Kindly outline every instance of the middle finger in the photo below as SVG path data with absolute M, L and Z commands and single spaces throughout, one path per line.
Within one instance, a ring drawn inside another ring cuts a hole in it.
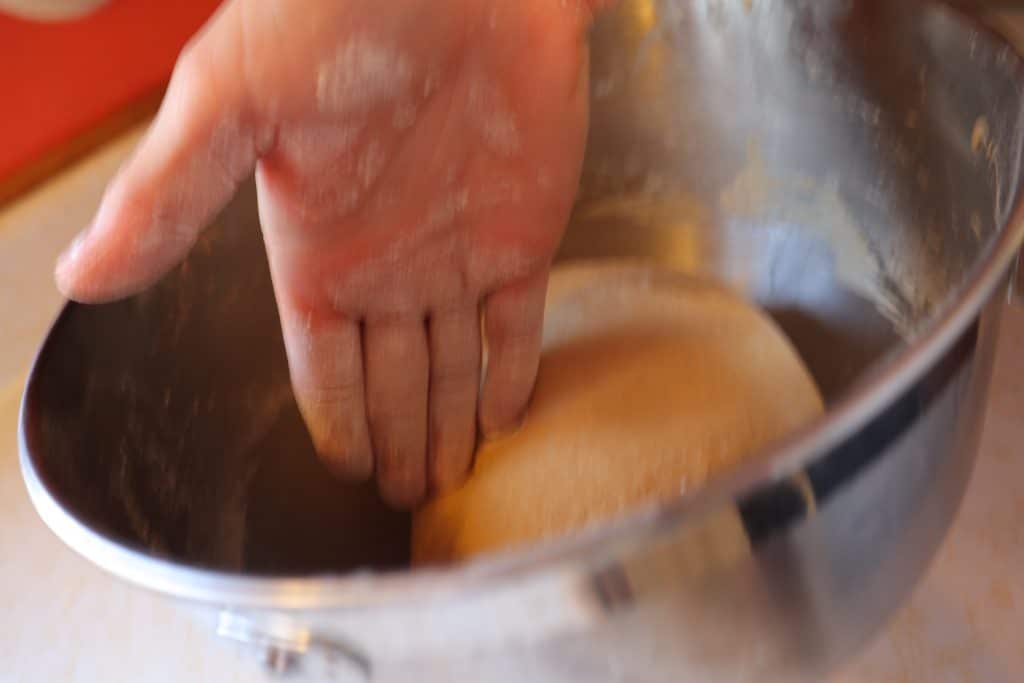
M 420 318 L 372 322 L 367 320 L 363 339 L 365 360 L 367 413 L 374 453 L 378 486 L 385 501 L 397 507 L 412 507 L 422 500 L 426 491 L 427 400 L 429 376 L 429 359 L 425 324 Z

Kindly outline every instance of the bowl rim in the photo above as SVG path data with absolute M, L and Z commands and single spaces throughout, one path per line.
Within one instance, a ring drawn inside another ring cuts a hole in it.
M 655 536 L 665 534 L 766 483 L 781 480 L 858 431 L 932 367 L 975 320 L 1001 283 L 1024 241 L 1024 203 L 1019 179 L 1013 190 L 1012 210 L 987 251 L 974 265 L 957 299 L 910 343 L 874 369 L 841 396 L 822 417 L 784 439 L 761 449 L 760 455 L 697 492 L 666 503 L 647 506 L 569 536 L 524 548 L 501 552 L 450 566 L 381 571 L 363 571 L 295 577 L 245 575 L 179 564 L 121 544 L 74 518 L 48 491 L 31 459 L 29 402 L 41 357 L 45 354 L 53 331 L 75 303 L 67 304 L 52 325 L 33 362 L 20 407 L 18 434 L 19 456 L 23 476 L 31 501 L 46 525 L 71 548 L 109 572 L 139 586 L 185 600 L 209 604 L 280 610 L 385 607 L 464 596 L 511 582 L 523 583 L 556 573 L 575 572 L 606 558 L 620 554 Z M 1018 59 L 1015 78 L 1024 86 L 1024 54 L 1004 35 L 975 15 L 938 0 L 925 1 L 957 16 L 959 20 L 1008 48 Z

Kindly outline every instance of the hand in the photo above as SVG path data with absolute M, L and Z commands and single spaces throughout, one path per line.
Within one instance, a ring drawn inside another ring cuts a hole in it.
M 297 400 L 318 451 L 334 472 L 350 479 L 375 477 L 386 501 L 405 507 L 460 483 L 470 470 L 479 425 L 484 435 L 513 428 L 526 408 L 537 368 L 544 296 L 550 263 L 568 217 L 579 176 L 586 134 L 588 93 L 586 36 L 592 5 L 569 0 L 230 0 L 182 53 L 156 122 L 136 153 L 107 190 L 96 218 L 58 263 L 57 283 L 69 297 L 92 303 L 127 296 L 151 284 L 179 262 L 238 186 L 255 168 L 261 221 Z M 481 384 L 481 345 L 487 349 L 486 376 Z

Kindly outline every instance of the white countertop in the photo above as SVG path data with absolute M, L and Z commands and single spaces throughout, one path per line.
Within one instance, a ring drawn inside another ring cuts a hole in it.
M 122 584 L 70 551 L 44 526 L 28 500 L 17 461 L 16 424 L 22 384 L 33 355 L 62 302 L 52 283 L 52 265 L 62 246 L 90 219 L 105 185 L 138 138 L 138 131 L 127 135 L 23 199 L 0 210 L 0 683 L 150 682 L 215 681 L 224 683 L 260 680 L 259 669 L 239 664 L 238 653 L 217 643 L 211 632 L 158 596 Z
M 166 600 L 116 581 L 70 551 L 44 527 L 29 503 L 17 464 L 16 417 L 21 385 L 31 357 L 61 303 L 51 281 L 51 265 L 61 247 L 92 215 L 104 186 L 137 138 L 137 130 L 0 212 L 0 674 L 0 682 L 261 681 L 257 668 L 242 665 L 238 655 Z M 994 683 L 1024 680 L 1024 620 L 1024 454 L 1021 445 L 1024 404 L 1024 312 L 1010 309 L 1002 337 L 980 458 L 956 524 L 924 582 L 887 629 L 837 681 L 841 683 L 888 681 L 974 681 Z

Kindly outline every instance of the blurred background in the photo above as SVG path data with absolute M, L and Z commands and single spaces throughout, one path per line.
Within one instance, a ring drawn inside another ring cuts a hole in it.
M 0 0 L 0 143 L 0 205 L 154 113 L 179 52 L 188 39 L 217 8 L 218 0 Z

